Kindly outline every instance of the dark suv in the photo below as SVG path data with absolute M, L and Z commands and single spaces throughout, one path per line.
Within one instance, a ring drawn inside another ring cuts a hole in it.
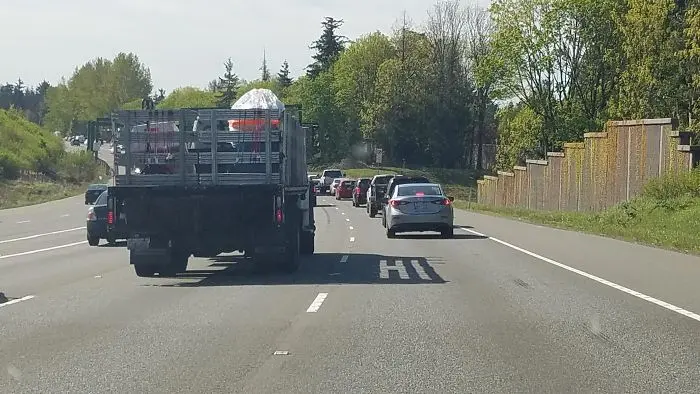
M 125 224 L 124 219 L 115 217 L 114 212 L 110 211 L 108 207 L 108 191 L 106 190 L 100 194 L 100 195 L 88 210 L 86 230 L 87 230 L 87 241 L 90 246 L 98 246 L 101 239 L 106 239 L 110 245 L 114 245 L 118 239 L 126 239 L 128 235 L 124 233 L 123 229 Z

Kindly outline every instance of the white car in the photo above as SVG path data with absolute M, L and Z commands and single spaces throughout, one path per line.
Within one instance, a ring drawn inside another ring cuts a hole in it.
M 344 178 L 334 178 L 334 179 L 330 186 L 329 187 L 329 194 L 331 195 L 335 195 L 335 192 L 337 187 L 343 179 Z

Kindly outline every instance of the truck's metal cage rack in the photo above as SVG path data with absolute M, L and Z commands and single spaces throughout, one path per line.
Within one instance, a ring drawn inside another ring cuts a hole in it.
M 227 109 L 128 110 L 116 111 L 110 115 L 114 135 L 115 147 L 121 145 L 124 152 L 114 149 L 114 185 L 119 186 L 196 186 L 273 184 L 302 189 L 307 188 L 305 130 L 301 127 L 299 110 L 293 107 L 286 110 L 253 109 L 249 110 Z M 253 127 L 243 127 L 241 131 L 228 131 L 228 121 L 252 121 L 259 123 Z M 151 171 L 155 167 L 163 170 Z M 194 148 L 204 146 L 204 150 Z

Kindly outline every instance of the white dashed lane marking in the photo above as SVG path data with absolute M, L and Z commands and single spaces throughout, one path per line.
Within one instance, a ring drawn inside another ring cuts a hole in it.
M 355 237 L 350 237 L 350 242 L 354 242 L 355 241 Z
M 326 298 L 328 295 L 328 293 L 319 293 L 317 296 L 308 308 L 306 312 L 310 313 L 314 313 L 318 311 Z
M 17 224 L 23 224 L 30 223 L 30 221 L 28 220 L 24 220 L 26 221 L 19 221 L 15 223 Z

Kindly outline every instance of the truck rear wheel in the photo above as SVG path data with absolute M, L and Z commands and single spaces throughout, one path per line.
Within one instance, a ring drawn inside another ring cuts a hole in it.
M 153 277 L 158 271 L 158 265 L 153 263 L 148 256 L 139 255 L 132 250 L 130 253 L 130 264 L 134 266 L 135 273 L 139 277 Z
M 139 264 L 133 264 L 135 272 L 138 277 L 154 277 L 156 273 L 157 269 L 157 266 L 153 264 L 141 263 L 137 263 Z
M 300 239 L 300 254 L 306 255 L 310 255 L 314 253 L 315 249 L 315 233 L 310 231 L 302 231 Z
M 280 256 L 279 267 L 284 273 L 294 273 L 299 269 L 301 261 L 300 254 L 300 229 L 297 227 L 290 230 L 287 241 L 287 247 L 285 253 Z
M 181 250 L 171 249 L 164 260 L 163 264 L 160 268 L 159 272 L 160 276 L 175 276 L 176 274 L 186 272 L 189 258 L 189 254 Z

